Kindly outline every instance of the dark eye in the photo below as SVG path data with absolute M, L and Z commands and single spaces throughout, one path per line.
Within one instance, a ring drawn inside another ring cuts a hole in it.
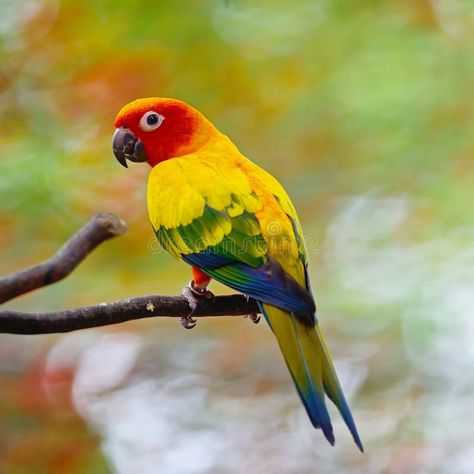
M 147 131 L 151 131 L 157 129 L 162 123 L 165 117 L 162 115 L 154 111 L 149 111 L 144 114 L 140 120 L 139 126 L 142 130 Z
M 146 117 L 146 123 L 150 126 L 152 126 L 158 123 L 159 119 L 158 115 L 154 113 L 151 114 Z

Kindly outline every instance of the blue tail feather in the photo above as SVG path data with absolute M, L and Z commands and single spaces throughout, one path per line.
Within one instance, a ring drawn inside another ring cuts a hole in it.
M 259 302 L 259 306 L 267 322 L 277 338 L 299 395 L 305 407 L 313 426 L 320 428 L 330 444 L 334 445 L 335 441 L 330 416 L 326 406 L 325 394 L 332 400 L 339 410 L 359 449 L 363 453 L 363 447 L 349 407 L 345 398 L 323 339 L 318 327 L 309 327 L 301 323 L 301 319 L 291 313 L 285 312 L 280 309 Z

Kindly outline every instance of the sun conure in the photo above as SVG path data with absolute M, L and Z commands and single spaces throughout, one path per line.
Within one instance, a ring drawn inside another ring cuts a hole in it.
M 148 182 L 147 200 L 150 220 L 159 242 L 168 252 L 192 266 L 193 280 L 190 284 L 191 294 L 209 296 L 207 285 L 212 278 L 256 300 L 277 340 L 300 397 L 314 426 L 321 429 L 329 442 L 334 445 L 333 429 L 325 400 L 325 393 L 338 408 L 361 452 L 363 447 L 316 317 L 316 311 L 307 272 L 307 253 L 301 227 L 294 206 L 284 189 L 274 177 L 242 155 L 234 143 L 197 110 L 182 101 L 166 98 L 147 98 L 133 101 L 122 108 L 116 117 L 113 150 L 118 161 L 126 167 L 127 161 L 146 162 L 152 167 Z M 184 322 L 187 327 L 193 327 L 194 321 L 190 318 Z

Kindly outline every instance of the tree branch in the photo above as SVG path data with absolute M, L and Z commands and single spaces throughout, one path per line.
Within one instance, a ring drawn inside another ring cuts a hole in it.
M 55 312 L 33 313 L 27 313 L 12 311 L 0 311 L 0 333 L 27 334 L 43 334 L 63 332 L 114 324 L 132 320 L 154 317 L 186 317 L 190 312 L 189 302 L 183 296 L 148 296 L 136 297 L 114 302 Z M 219 296 L 212 300 L 201 298 L 192 316 L 197 317 L 230 316 L 240 316 L 258 313 L 260 311 L 255 301 L 251 299 L 247 301 L 243 295 L 230 295 L 226 296 Z
M 43 287 L 58 281 L 69 275 L 86 256 L 96 247 L 105 240 L 122 235 L 127 229 L 126 223 L 115 215 L 108 213 L 98 213 L 64 244 L 53 257 L 39 264 L 2 277 L 0 277 L 0 304 L 38 288 Z
M 185 317 L 189 315 L 190 309 L 187 299 L 182 296 L 160 296 L 154 295 L 129 298 L 124 300 L 55 312 L 28 313 L 5 310 L 0 312 L 0 333 L 27 334 L 42 334 L 64 332 L 113 324 L 133 320 L 152 317 Z M 95 216 L 64 244 L 62 248 L 51 258 L 40 264 L 0 278 L 0 304 L 17 296 L 58 281 L 69 275 L 86 256 L 103 241 L 123 234 L 127 228 L 126 223 L 113 214 L 100 213 Z M 256 302 L 241 295 L 218 296 L 212 300 L 204 298 L 200 299 L 192 317 L 233 316 L 240 316 L 260 313 Z

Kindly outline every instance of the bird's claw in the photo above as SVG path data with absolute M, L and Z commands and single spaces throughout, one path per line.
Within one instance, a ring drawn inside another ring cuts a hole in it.
M 191 310 L 190 314 L 181 318 L 180 322 L 183 327 L 187 329 L 191 329 L 194 328 L 197 322 L 192 316 L 196 310 L 198 305 L 201 298 L 212 299 L 212 300 L 216 297 L 213 293 L 205 288 L 201 289 L 195 286 L 194 281 L 191 281 L 187 286 L 182 289 L 182 294 L 186 299 L 188 303 Z
M 258 324 L 259 323 L 261 318 L 259 314 L 248 314 L 250 315 L 246 315 L 242 316 L 245 318 L 249 318 L 254 324 Z
M 259 314 L 255 313 L 247 315 L 244 316 L 244 318 L 248 318 L 247 317 L 255 324 L 257 324 L 259 323 L 261 318 Z M 244 295 L 246 302 L 249 302 L 251 298 L 249 295 L 245 294 Z
M 259 314 L 250 314 L 249 317 L 251 321 L 255 324 L 258 324 L 260 322 L 261 318 Z
M 197 323 L 197 321 L 191 317 L 192 312 L 190 315 L 184 316 L 180 318 L 180 324 L 186 329 L 191 329 L 195 327 Z

